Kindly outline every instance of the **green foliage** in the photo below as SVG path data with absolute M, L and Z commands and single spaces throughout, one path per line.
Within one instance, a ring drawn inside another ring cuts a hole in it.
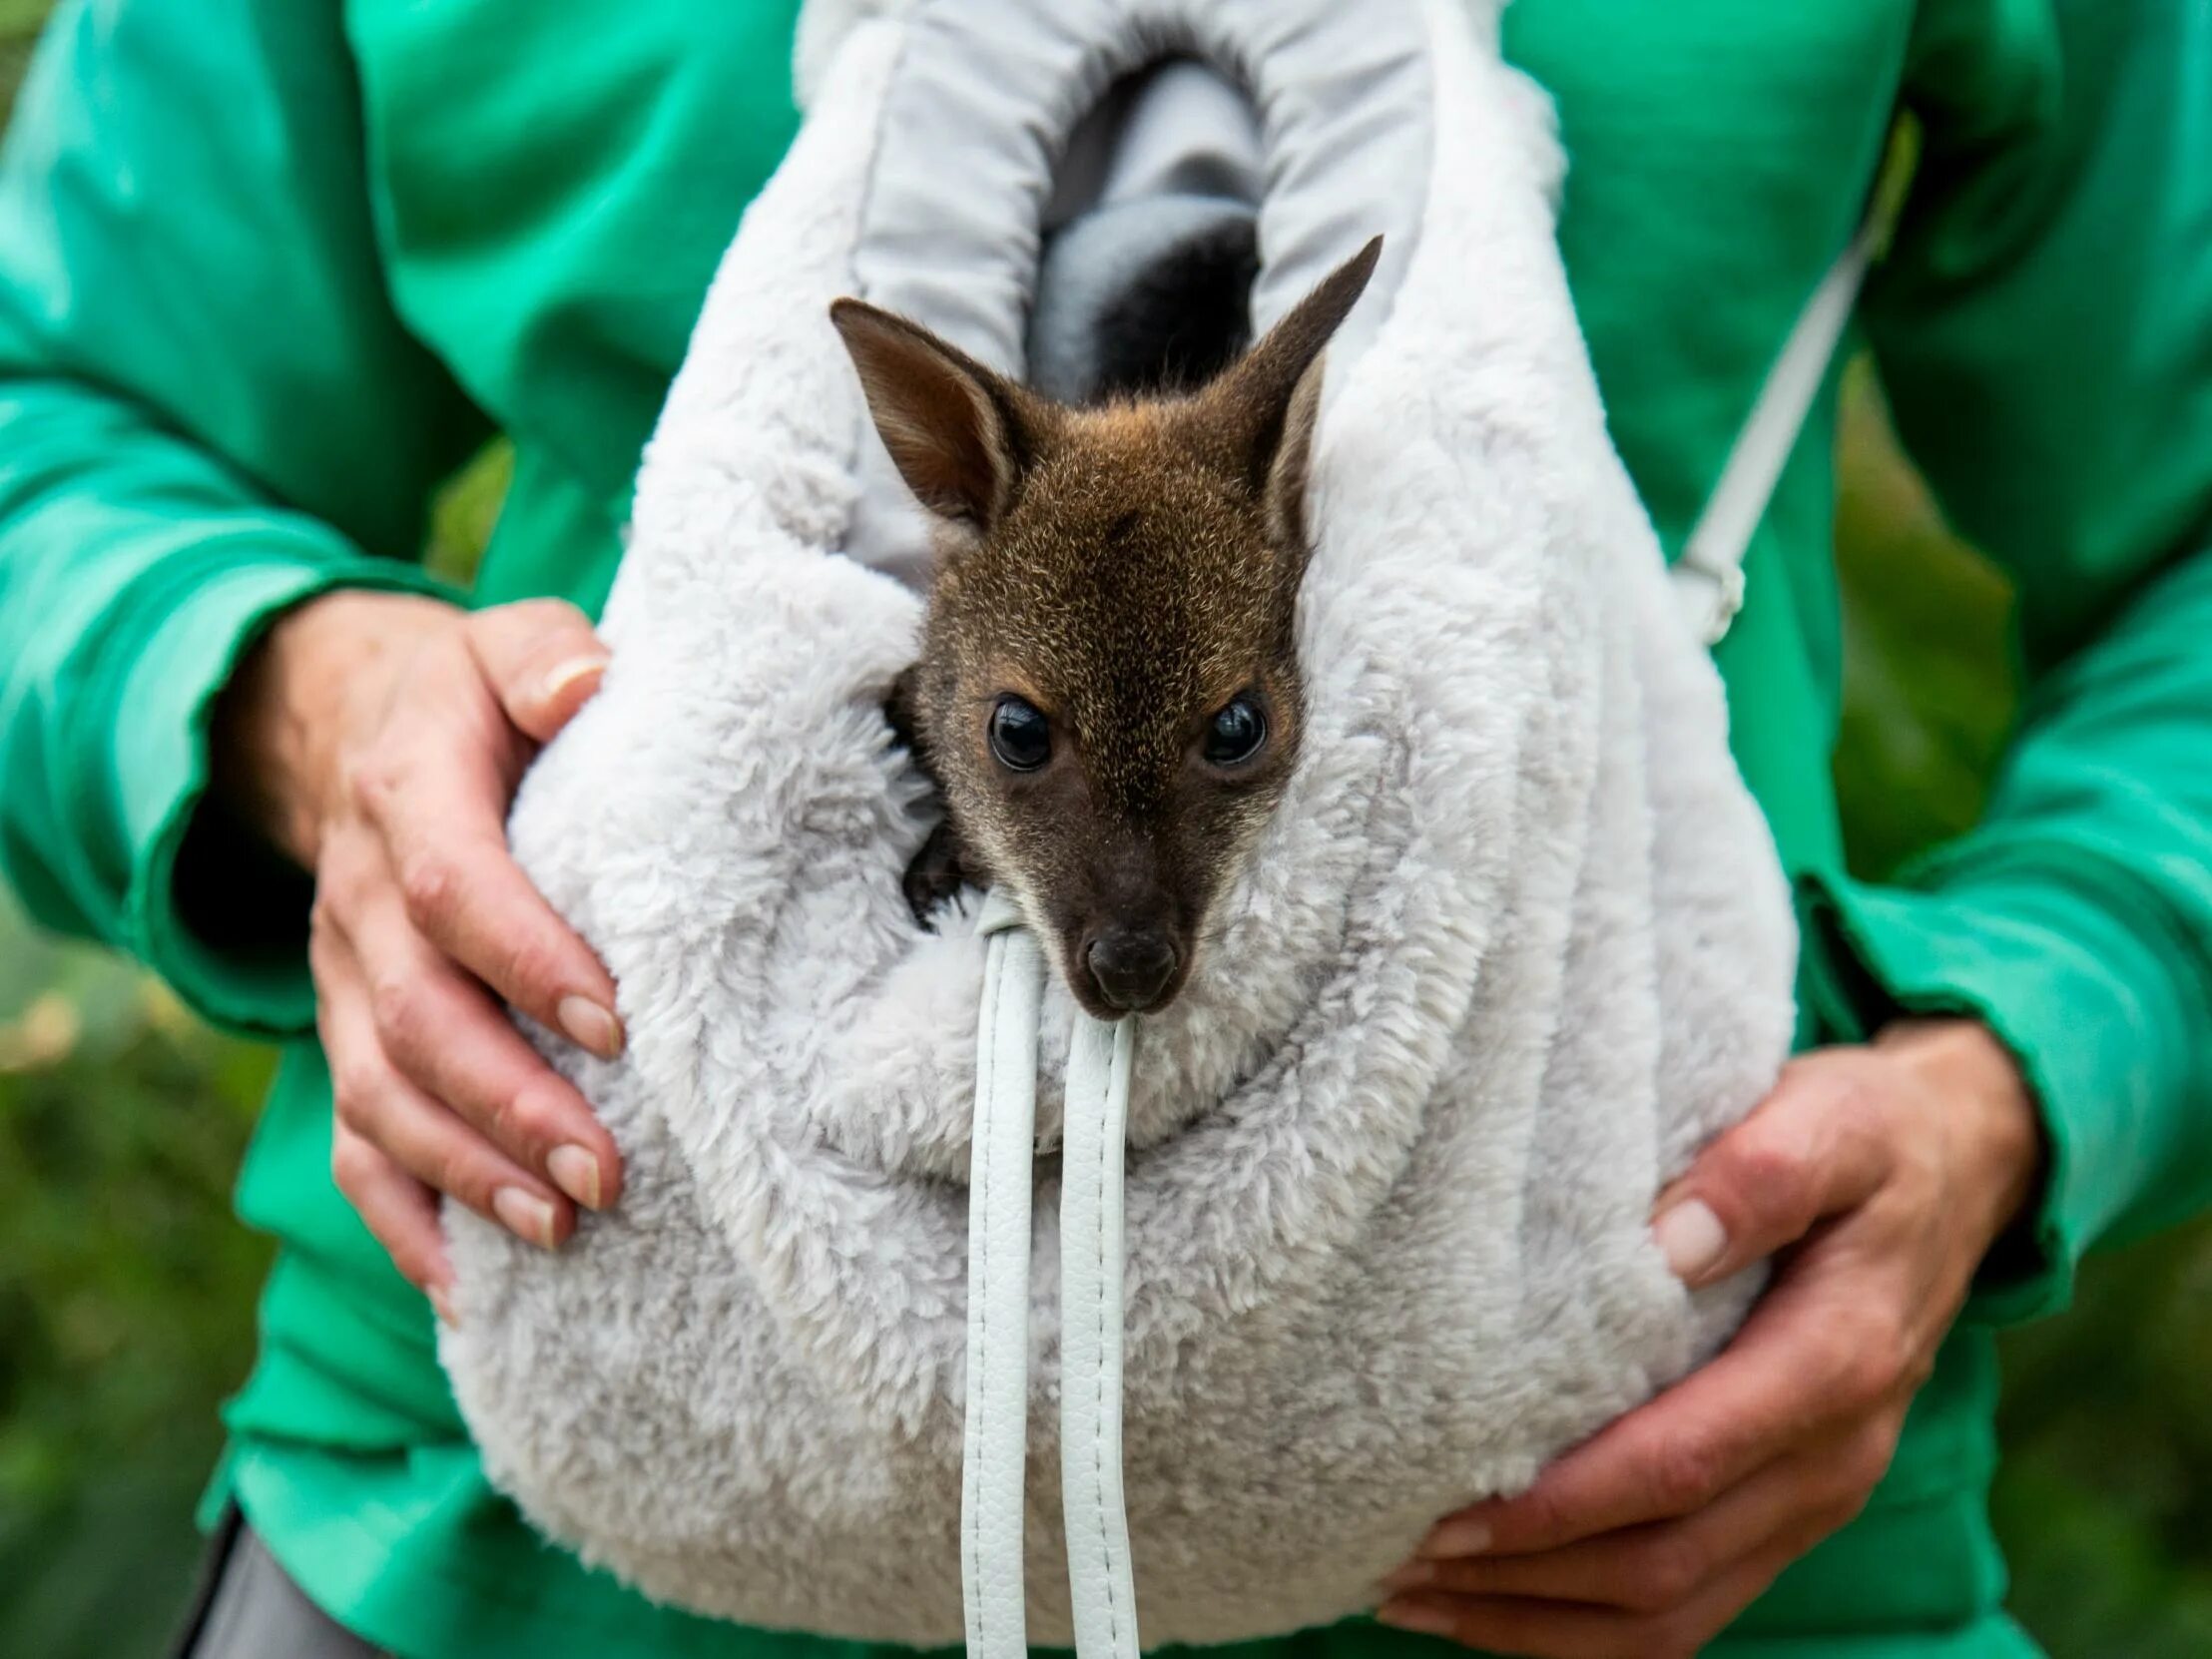
M 4 124 L 12 110 L 16 91 L 29 60 L 31 52 L 52 0 L 0 0 L 0 124 Z
M 0 1652 L 57 1658 L 154 1652 L 176 1614 L 197 1547 L 188 1516 L 221 1442 L 214 1406 L 242 1376 L 252 1352 L 254 1296 L 268 1251 L 228 1217 L 228 1188 L 270 1068 L 266 1056 L 199 1028 L 167 992 L 98 951 L 36 940 L 12 909 L 0 908 Z
M 490 443 L 449 481 L 435 503 L 424 553 L 424 565 L 435 574 L 464 588 L 472 582 L 479 558 L 489 541 L 513 471 L 512 443 L 503 438 Z
M 2074 1311 L 2058 1320 L 2011 1334 L 2005 1345 L 2007 1388 L 2000 1424 L 2005 1455 L 1995 1497 L 1996 1520 L 2012 1561 L 2014 1611 L 2057 1654 L 2099 1659 L 2187 1659 L 2212 1651 L 2212 1226 L 2200 1225 L 2088 1264 Z
M 1834 772 L 1851 860 L 1860 872 L 1880 877 L 1917 850 L 1972 826 L 2014 713 L 2018 690 L 2008 642 L 2012 598 L 2002 574 L 1948 534 L 1922 481 L 1897 451 L 1866 361 L 1848 372 L 1839 471 L 1838 543 L 1844 604 L 1845 700 Z

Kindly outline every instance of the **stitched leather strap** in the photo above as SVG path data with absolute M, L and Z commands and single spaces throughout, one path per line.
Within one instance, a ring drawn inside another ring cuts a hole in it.
M 978 1027 L 976 1100 L 971 1145 L 967 1359 L 963 1453 L 962 1577 L 968 1653 L 975 1659 L 1026 1659 L 1023 1528 L 1027 1426 L 1031 1205 L 1037 1042 L 1043 974 L 1041 951 L 1011 902 L 994 891 L 986 902 L 979 928 L 989 937 Z
M 1139 1648 L 1122 1471 L 1124 1181 L 1129 1077 L 1136 1021 L 1129 1017 L 1107 1024 L 1079 1014 L 1067 1069 L 1061 1221 L 1062 1385 L 1060 1426 L 1063 1506 L 1075 1642 L 1081 1659 L 1137 1659 Z
M 963 1458 L 962 1577 L 968 1651 L 973 1659 L 1026 1659 L 1024 1519 L 1034 1114 L 1043 967 L 1040 950 L 1010 900 L 993 891 L 978 923 L 988 942 L 978 1029 L 978 1064 L 969 1194 L 969 1311 Z M 1061 1215 L 1061 1432 L 1064 1521 L 1077 1652 L 1085 1659 L 1137 1659 L 1139 1647 L 1122 1475 L 1121 1421 L 1124 1261 L 1123 1203 L 1127 1109 L 1135 1020 L 1106 1024 L 1078 1014 L 1066 1076 Z

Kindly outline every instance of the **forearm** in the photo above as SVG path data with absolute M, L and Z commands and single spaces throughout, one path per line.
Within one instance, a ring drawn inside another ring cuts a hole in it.
M 2042 1113 L 2048 1153 L 2017 1249 L 1997 1261 L 1972 1312 L 1998 1318 L 2045 1311 L 2063 1302 L 2073 1264 L 2096 1242 L 2140 1233 L 2212 1206 L 2212 555 L 2198 555 L 2147 586 L 2102 635 L 2041 681 L 1979 829 L 1904 870 L 1892 886 L 1831 880 L 1814 906 L 1813 981 L 1833 1024 L 1847 1032 L 1871 1028 L 1901 1012 L 1966 1013 L 1986 1023 L 2018 1057 Z
M 2011 577 L 2028 703 L 1979 828 L 1879 886 L 1834 879 L 1813 908 L 1814 987 L 1843 1031 L 1906 1010 L 1968 1013 L 1984 1021 L 2017 1054 L 2042 1109 L 2049 1154 L 2029 1214 L 2031 1251 L 1994 1264 L 1970 1313 L 2009 1318 L 2057 1307 L 2084 1249 L 2168 1223 L 2212 1204 L 2212 407 L 2203 378 L 2212 343 L 2212 162 L 2195 139 L 2212 85 L 2212 28 L 2202 10 L 2141 0 L 2056 0 L 2045 17 L 2055 55 L 2048 77 L 1978 80 L 1971 41 L 1932 10 L 1906 89 L 1924 124 L 1920 172 L 1891 250 L 1869 287 L 1864 317 L 1900 433 L 1956 529 Z
M 43 922 L 133 949 L 211 1017 L 265 1029 L 299 1030 L 310 1012 L 300 949 L 230 959 L 187 921 L 175 889 L 180 855 L 226 826 L 202 813 L 212 762 L 209 725 L 233 671 L 276 617 L 333 586 L 427 587 L 411 560 L 429 487 L 476 442 L 483 421 L 391 312 L 374 244 L 352 68 L 336 10 L 269 0 L 144 0 L 114 8 L 63 0 L 38 51 L 0 155 L 0 870 Z M 253 854 L 191 861 L 215 880 L 204 915 L 252 910 L 281 867 Z
M 132 888 L 154 838 L 208 772 L 207 729 L 213 704 L 237 661 L 279 612 L 328 587 L 350 583 L 416 586 L 427 579 L 394 561 L 365 557 L 326 524 L 250 498 L 218 464 L 97 389 L 67 381 L 16 382 L 0 389 L 0 759 L 9 786 L 0 800 L 0 857 L 42 921 L 122 943 Z
M 206 793 L 213 757 L 209 729 L 233 669 L 278 614 L 333 586 L 427 587 L 429 580 L 410 567 L 361 554 L 324 523 L 251 499 L 225 469 L 100 391 L 66 382 L 17 382 L 0 391 L 0 868 L 40 921 L 134 950 L 219 1018 L 260 1024 L 245 987 L 226 986 L 179 915 L 173 890 L 178 857 Z

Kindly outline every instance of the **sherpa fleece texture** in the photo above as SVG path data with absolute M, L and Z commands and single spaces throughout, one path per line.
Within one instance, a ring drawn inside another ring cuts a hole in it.
M 1186 996 L 1139 1032 L 1128 1172 L 1126 1486 L 1147 1644 L 1252 1638 L 1345 1615 L 1446 1509 L 1527 1483 L 1546 1459 L 1690 1368 L 1741 1318 L 1749 1283 L 1686 1298 L 1648 1240 L 1648 1205 L 1697 1144 L 1761 1097 L 1788 1050 L 1795 938 L 1774 847 L 1728 757 L 1720 682 L 1676 617 L 1652 532 L 1612 449 L 1552 241 L 1558 159 L 1543 99 L 1498 60 L 1494 13 L 1428 3 L 1436 156 L 1405 275 L 1364 350 L 1333 366 L 1315 462 L 1317 542 L 1301 618 L 1311 714 L 1301 767 Z M 620 983 L 630 1051 L 611 1066 L 547 1045 L 599 1108 L 628 1160 L 624 1201 L 552 1256 L 449 1208 L 460 1322 L 440 1347 L 490 1473 L 543 1529 L 657 1597 L 749 1623 L 918 1643 L 956 1642 L 967 1155 L 982 947 L 968 921 L 917 934 L 897 879 L 926 827 L 922 789 L 882 725 L 880 699 L 915 647 L 917 596 L 836 553 L 860 484 L 858 391 L 824 306 L 850 284 L 876 126 L 907 24 L 893 16 L 804 33 L 818 60 L 810 121 L 725 259 L 639 480 L 633 542 L 603 623 L 614 658 L 601 693 L 530 773 L 511 826 L 522 864 L 601 952 Z M 1033 1642 L 1069 1639 L 1055 1436 L 1058 1172 L 1036 1164 L 1028 1598 Z M 1049 986 L 1039 1134 L 1054 1139 L 1071 1002 Z

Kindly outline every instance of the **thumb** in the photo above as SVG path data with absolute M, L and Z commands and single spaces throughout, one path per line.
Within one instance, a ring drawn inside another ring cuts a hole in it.
M 1693 1289 L 1721 1280 L 1801 1240 L 1822 1220 L 1858 1206 L 1874 1193 L 1889 1171 L 1892 1156 L 1878 1128 L 1887 1115 L 1875 1108 L 1863 1055 L 1835 1049 L 1792 1062 L 1771 1094 L 1747 1118 L 1712 1141 L 1684 1174 L 1659 1196 L 1652 1235 L 1676 1276 Z
M 469 637 L 478 665 L 514 726 L 540 744 L 555 735 L 597 690 L 610 655 L 582 612 L 566 601 L 534 598 L 487 609 L 470 616 Z

